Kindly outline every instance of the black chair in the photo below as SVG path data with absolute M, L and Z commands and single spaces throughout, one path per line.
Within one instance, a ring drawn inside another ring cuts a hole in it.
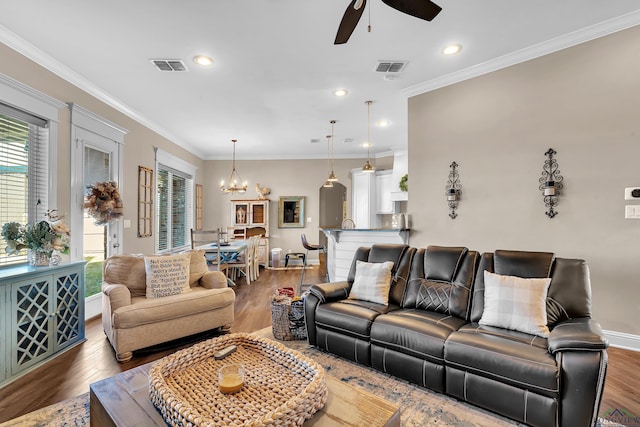
M 302 246 L 306 249 L 306 254 L 304 259 L 302 272 L 299 287 L 299 294 L 301 294 L 303 290 L 303 281 L 308 260 L 309 256 L 309 251 L 319 251 L 324 254 L 325 262 L 325 269 L 326 281 L 329 282 L 329 279 L 327 263 L 327 253 L 326 248 L 322 245 L 313 245 L 308 242 L 305 234 L 301 234 Z

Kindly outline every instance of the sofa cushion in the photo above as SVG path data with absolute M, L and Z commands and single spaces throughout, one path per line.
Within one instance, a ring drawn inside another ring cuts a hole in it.
M 438 313 L 449 314 L 449 306 L 451 295 L 454 287 L 449 283 L 438 282 L 425 279 L 418 279 L 420 283 L 416 299 L 416 308 L 418 309 L 436 312 Z
M 190 255 L 189 276 L 189 285 L 192 287 L 197 284 L 200 279 L 209 271 L 208 268 L 204 250 L 196 250 L 194 249 L 184 252 Z
M 443 364 L 444 343 L 451 333 L 463 326 L 466 322 L 462 319 L 444 314 L 414 309 L 401 309 L 377 317 L 371 328 L 371 340 L 373 344 L 436 363 Z
M 160 256 L 145 256 L 144 259 L 146 275 L 146 298 L 159 298 L 182 293 L 189 290 L 189 276 L 190 254 L 178 254 L 180 255 Z
M 132 304 L 116 309 L 112 315 L 112 327 L 126 329 L 142 325 L 179 318 L 213 310 L 234 304 L 235 294 L 231 288 L 215 289 L 207 289 L 200 287 L 194 287 L 190 292 L 154 299 L 148 299 L 144 297 L 132 297 Z
M 458 331 L 451 333 L 445 344 L 444 358 L 445 364 L 453 366 L 461 370 L 471 372 L 477 375 L 552 397 L 557 397 L 559 388 L 559 370 L 554 356 L 547 351 L 547 339 L 505 329 L 471 323 L 462 327 Z
M 391 285 L 391 273 L 394 263 L 390 261 L 379 263 L 370 263 L 357 260 L 356 263 L 356 271 L 355 278 L 348 297 L 349 299 L 353 299 L 367 301 L 384 305 L 388 305 L 390 285 Z
M 371 326 L 375 318 L 399 307 L 392 305 L 384 305 L 358 300 L 351 300 L 347 299 L 341 301 L 322 304 L 317 307 L 315 315 L 316 317 L 316 327 L 341 333 L 349 336 L 368 340 L 370 335 Z
M 411 309 L 415 308 L 449 314 L 462 318 L 467 318 L 470 310 L 471 302 L 471 293 L 479 256 L 476 251 L 470 251 L 464 247 L 431 246 L 417 250 L 411 268 L 410 276 L 402 302 L 403 308 Z
M 525 279 L 520 277 L 499 275 L 485 271 L 484 276 L 485 289 L 484 296 L 484 312 L 478 323 L 484 325 L 500 327 L 514 330 L 543 337 L 549 337 L 549 331 L 547 324 L 546 302 L 548 289 L 551 282 L 550 278 L 537 278 Z
M 112 255 L 104 261 L 103 270 L 103 281 L 110 284 L 121 284 L 126 286 L 131 293 L 131 296 L 146 296 L 146 278 L 144 257 L 135 255 Z

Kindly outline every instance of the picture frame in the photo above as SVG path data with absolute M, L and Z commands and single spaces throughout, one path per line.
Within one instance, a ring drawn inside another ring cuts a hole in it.
M 154 191 L 153 170 L 143 166 L 139 166 L 138 187 L 138 237 L 144 238 L 152 236 L 153 224 L 153 195 Z
M 278 228 L 301 228 L 305 227 L 305 196 L 280 196 L 278 214 Z

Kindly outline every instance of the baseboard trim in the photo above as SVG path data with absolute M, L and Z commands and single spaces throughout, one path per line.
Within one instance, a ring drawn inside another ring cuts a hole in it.
M 625 349 L 640 352 L 640 336 L 638 335 L 629 334 L 615 331 L 603 330 L 604 335 L 606 336 L 609 341 L 611 347 L 613 347 Z

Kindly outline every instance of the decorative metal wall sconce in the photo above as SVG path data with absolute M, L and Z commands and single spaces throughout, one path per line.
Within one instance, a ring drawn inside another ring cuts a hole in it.
M 554 158 L 554 155 L 558 153 L 550 147 L 549 150 L 544 154 L 549 158 L 545 160 L 541 177 L 539 179 L 539 188 L 543 195 L 545 206 L 550 209 L 546 212 L 547 217 L 552 218 L 556 216 L 558 212 L 554 209 L 558 204 L 558 198 L 563 188 L 563 178 L 559 171 L 557 162 Z
M 459 175 L 457 169 L 458 165 L 455 161 L 451 163 L 450 168 L 451 169 L 449 174 L 447 184 L 445 188 L 446 190 L 447 202 L 449 207 L 451 211 L 449 214 L 450 218 L 454 219 L 457 217 L 456 208 L 457 210 L 461 192 L 461 185 L 459 179 Z

